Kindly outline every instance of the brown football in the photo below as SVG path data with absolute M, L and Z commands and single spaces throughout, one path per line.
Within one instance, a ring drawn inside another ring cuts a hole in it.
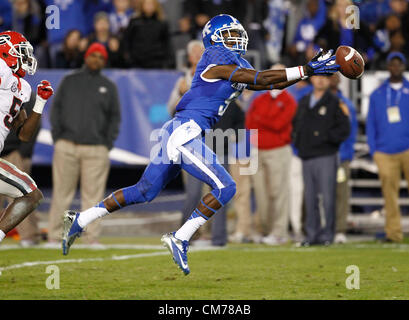
M 339 46 L 335 53 L 336 57 L 336 63 L 340 65 L 340 72 L 346 77 L 350 79 L 357 79 L 361 77 L 364 71 L 365 64 L 363 59 L 359 52 L 353 48 L 348 46 Z

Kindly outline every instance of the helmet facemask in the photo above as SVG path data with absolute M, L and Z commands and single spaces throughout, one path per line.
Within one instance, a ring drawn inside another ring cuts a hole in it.
M 17 64 L 11 68 L 15 74 L 20 68 L 25 71 L 32 76 L 36 72 L 37 68 L 37 61 L 33 53 L 33 49 L 32 45 L 28 42 L 22 42 L 14 45 L 7 39 L 3 39 L 10 47 L 9 54 L 12 56 L 17 58 Z
M 247 33 L 243 27 L 239 24 L 235 25 L 225 26 L 216 30 L 214 34 L 212 35 L 211 40 L 215 43 L 222 43 L 224 47 L 230 50 L 235 51 L 243 55 L 247 51 L 248 39 Z M 237 33 L 238 36 L 233 35 L 232 33 Z

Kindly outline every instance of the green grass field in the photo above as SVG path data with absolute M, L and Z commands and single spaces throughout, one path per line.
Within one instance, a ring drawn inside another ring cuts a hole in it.
M 402 244 L 383 244 L 368 242 L 322 247 L 296 248 L 290 245 L 282 247 L 271 247 L 260 245 L 231 245 L 219 250 L 190 250 L 189 255 L 190 275 L 184 277 L 165 250 L 159 247 L 159 238 L 128 238 L 102 239 L 105 244 L 116 244 L 117 247 L 101 250 L 93 250 L 73 247 L 69 255 L 64 257 L 58 249 L 36 249 L 6 248 L 16 242 L 5 240 L 0 247 L 0 300 L 10 299 L 215 299 L 409 299 L 409 241 Z M 350 265 L 356 265 L 360 272 L 360 289 L 346 289 L 346 280 L 348 276 L 345 269 Z M 46 289 L 46 280 L 51 274 L 46 273 L 47 265 L 58 265 L 60 274 L 60 289 Z M 142 247 L 118 247 L 122 243 L 141 245 L 154 245 Z

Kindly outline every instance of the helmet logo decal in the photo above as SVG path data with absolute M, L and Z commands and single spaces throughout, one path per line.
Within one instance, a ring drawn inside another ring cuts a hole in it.
M 17 91 L 18 85 L 17 86 L 17 81 L 13 82 L 13 83 L 11 87 L 11 90 L 13 93 Z
M 209 34 L 211 33 L 211 29 L 210 29 L 211 27 L 210 20 L 205 26 L 203 30 L 203 37 L 204 37 Z
M 9 35 L 1 35 L 0 38 L 0 45 L 6 44 L 11 38 Z

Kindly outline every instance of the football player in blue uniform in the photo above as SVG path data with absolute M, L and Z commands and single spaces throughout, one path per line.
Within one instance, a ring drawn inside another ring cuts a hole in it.
M 236 186 L 230 175 L 218 161 L 216 156 L 203 142 L 204 131 L 213 127 L 225 111 L 231 101 L 239 96 L 245 88 L 252 90 L 261 90 L 282 89 L 310 76 L 317 75 L 328 75 L 340 70 L 331 51 L 325 54 L 321 50 L 307 65 L 279 70 L 256 71 L 242 56 L 246 52 L 248 41 L 247 33 L 237 19 L 229 15 L 221 14 L 211 19 L 203 29 L 203 39 L 205 50 L 197 67 L 190 90 L 185 94 L 177 106 L 175 117 L 164 125 L 161 130 L 159 150 L 149 164 L 140 180 L 134 185 L 116 191 L 95 206 L 82 212 L 66 211 L 64 215 L 63 254 L 68 254 L 70 246 L 88 224 L 97 219 L 126 206 L 153 200 L 169 181 L 176 177 L 182 169 L 210 186 L 213 190 L 204 196 L 191 216 L 179 230 L 165 235 L 160 239 L 169 250 L 175 262 L 186 275 L 190 272 L 187 259 L 187 253 L 190 239 L 197 229 L 205 223 L 219 209 L 230 201 L 235 194 Z

